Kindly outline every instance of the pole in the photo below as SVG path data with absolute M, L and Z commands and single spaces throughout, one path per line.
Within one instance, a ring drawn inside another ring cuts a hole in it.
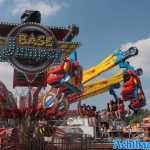
M 29 104 L 28 107 L 31 108 L 32 106 L 32 93 L 31 92 L 32 88 L 33 87 L 29 86 L 28 91 L 28 100 Z

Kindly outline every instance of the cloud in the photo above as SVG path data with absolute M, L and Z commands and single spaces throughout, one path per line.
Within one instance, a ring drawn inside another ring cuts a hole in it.
M 0 6 L 6 1 L 4 0 L 0 0 Z
M 7 63 L 0 63 L 0 80 L 6 85 L 9 90 L 12 90 L 13 84 L 12 86 L 13 80 L 13 67 Z
M 43 16 L 50 16 L 54 15 L 61 10 L 66 6 L 63 2 L 59 2 L 59 3 L 55 1 L 55 2 L 52 1 L 51 3 L 45 0 L 41 1 L 35 0 L 14 0 L 14 5 L 11 12 L 13 16 L 18 15 L 16 14 L 20 14 L 26 10 L 26 9 L 39 10 Z
M 150 88 L 148 88 L 144 89 L 144 91 L 146 100 L 146 104 L 145 108 L 149 109 L 150 107 Z
M 142 68 L 144 72 L 144 76 L 149 77 L 150 71 L 150 66 L 149 68 L 150 62 L 150 38 L 144 38 L 146 39 L 142 39 L 135 42 L 130 42 L 122 45 L 122 48 L 129 48 L 131 46 L 135 46 L 139 49 L 139 53 L 137 57 L 136 55 L 136 59 L 134 58 L 129 59 L 131 60 L 131 64 L 135 65 L 138 68 Z
M 28 88 L 26 87 L 15 87 L 15 89 L 13 89 L 13 80 L 14 68 L 8 63 L 0 63 L 0 81 L 2 81 L 8 89 L 9 90 L 15 94 L 15 96 L 23 95 L 27 94 L 28 90 Z

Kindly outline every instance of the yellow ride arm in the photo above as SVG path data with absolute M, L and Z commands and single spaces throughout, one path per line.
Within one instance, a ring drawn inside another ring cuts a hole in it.
M 97 65 L 94 66 L 90 68 L 83 71 L 83 78 L 82 82 L 83 84 L 96 77 L 102 73 L 112 68 L 116 65 L 115 60 L 118 58 L 116 57 L 117 56 L 111 55 L 109 56 Z
M 78 100 L 84 100 L 90 97 L 103 93 L 109 90 L 110 87 L 115 84 L 120 83 L 123 79 L 123 71 L 121 71 L 111 77 L 108 78 L 103 80 L 97 81 L 93 83 L 84 85 L 84 91 L 82 95 L 80 96 Z

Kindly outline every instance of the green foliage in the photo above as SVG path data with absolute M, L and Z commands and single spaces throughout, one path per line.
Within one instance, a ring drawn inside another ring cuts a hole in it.
M 138 123 L 142 122 L 144 117 L 148 117 L 146 116 L 150 115 L 150 110 L 146 109 L 143 109 L 139 110 L 140 111 L 136 114 L 132 114 L 134 115 L 127 117 L 124 119 L 127 123 L 131 125 L 131 124 Z

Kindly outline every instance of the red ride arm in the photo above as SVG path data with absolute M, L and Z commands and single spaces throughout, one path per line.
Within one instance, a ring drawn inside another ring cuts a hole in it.
M 59 74 L 55 75 L 51 74 L 52 75 L 49 75 L 47 79 L 47 83 L 50 84 L 54 83 L 60 80 L 64 77 L 64 74 Z
M 48 76 L 52 74 L 59 74 L 64 73 L 64 67 L 63 69 L 64 65 L 65 64 L 62 64 L 53 68 L 48 71 Z
M 130 79 L 126 82 L 124 83 L 123 87 L 125 87 L 134 86 L 135 82 L 134 81 L 134 77 L 130 77 Z

